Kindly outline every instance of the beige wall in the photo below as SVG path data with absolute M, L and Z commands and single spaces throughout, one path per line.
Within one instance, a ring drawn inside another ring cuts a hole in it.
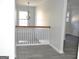
M 41 18 L 41 22 L 43 22 L 42 25 L 47 25 L 51 26 L 50 33 L 50 45 L 54 48 L 60 53 L 63 53 L 63 44 L 64 36 L 65 22 L 66 10 L 67 4 L 67 0 L 46 0 L 40 4 L 37 9 L 37 15 L 38 16 L 40 10 L 42 12 L 43 18 Z M 37 24 L 38 26 L 39 24 L 38 25 L 39 20 L 38 19 L 39 19 L 37 16 Z
M 36 11 L 36 25 L 39 26 L 49 26 L 49 21 L 48 16 L 49 18 L 48 11 L 50 11 L 46 8 L 49 8 L 43 5 L 46 3 L 41 3 L 41 4 L 37 6 Z

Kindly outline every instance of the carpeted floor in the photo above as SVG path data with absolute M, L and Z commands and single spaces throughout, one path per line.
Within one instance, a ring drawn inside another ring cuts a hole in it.
M 47 45 L 43 45 L 31 46 L 17 46 L 16 49 L 16 57 L 17 55 L 16 59 L 76 59 L 77 49 L 77 42 L 78 44 L 77 40 L 79 40 L 75 37 L 71 36 L 68 35 L 68 37 L 67 35 L 64 43 L 64 51 L 65 53 L 64 54 L 60 54 L 55 51 L 51 46 Z
M 57 53 L 53 48 L 48 45 L 41 45 L 37 46 L 26 46 L 28 47 L 24 46 L 20 46 L 16 47 L 17 51 L 16 49 L 17 53 L 16 55 L 17 55 L 16 59 L 76 59 L 76 56 L 75 55 L 67 54 L 62 54 L 62 55 Z
M 0 56 L 0 59 L 9 59 L 9 56 Z
M 74 36 L 69 34 L 66 34 L 64 44 L 64 52 L 68 54 L 77 54 L 78 45 L 79 39 L 79 37 Z

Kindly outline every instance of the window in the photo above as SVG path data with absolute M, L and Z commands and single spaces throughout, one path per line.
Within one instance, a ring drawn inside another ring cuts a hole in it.
M 19 20 L 19 26 L 28 26 L 28 21 L 26 20 Z
M 28 24 L 27 15 L 28 17 L 28 12 L 26 11 L 19 11 L 19 26 L 27 26 Z
M 67 13 L 66 22 L 69 22 L 70 13 L 69 12 Z

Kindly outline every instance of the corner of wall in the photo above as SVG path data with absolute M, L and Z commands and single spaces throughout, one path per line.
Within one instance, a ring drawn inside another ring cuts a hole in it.
M 56 53 L 57 52 L 60 54 L 64 54 L 64 51 L 62 51 L 57 48 L 53 45 L 50 44 L 50 45 L 55 51 L 56 49 Z

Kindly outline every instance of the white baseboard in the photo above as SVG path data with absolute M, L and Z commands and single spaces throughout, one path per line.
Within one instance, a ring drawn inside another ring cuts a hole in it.
M 50 46 L 60 54 L 64 54 L 64 51 L 62 51 L 58 50 L 55 46 L 50 44 Z
M 40 40 L 38 41 L 42 44 L 49 44 L 49 40 Z
M 47 44 L 16 44 L 16 46 L 32 46 L 43 45 L 49 45 Z
M 22 44 L 20 43 L 27 42 L 29 41 L 19 41 L 19 44 L 16 44 L 16 46 L 30 46 L 41 45 L 49 45 L 49 41 L 47 40 L 39 40 L 40 43 L 28 44 Z

